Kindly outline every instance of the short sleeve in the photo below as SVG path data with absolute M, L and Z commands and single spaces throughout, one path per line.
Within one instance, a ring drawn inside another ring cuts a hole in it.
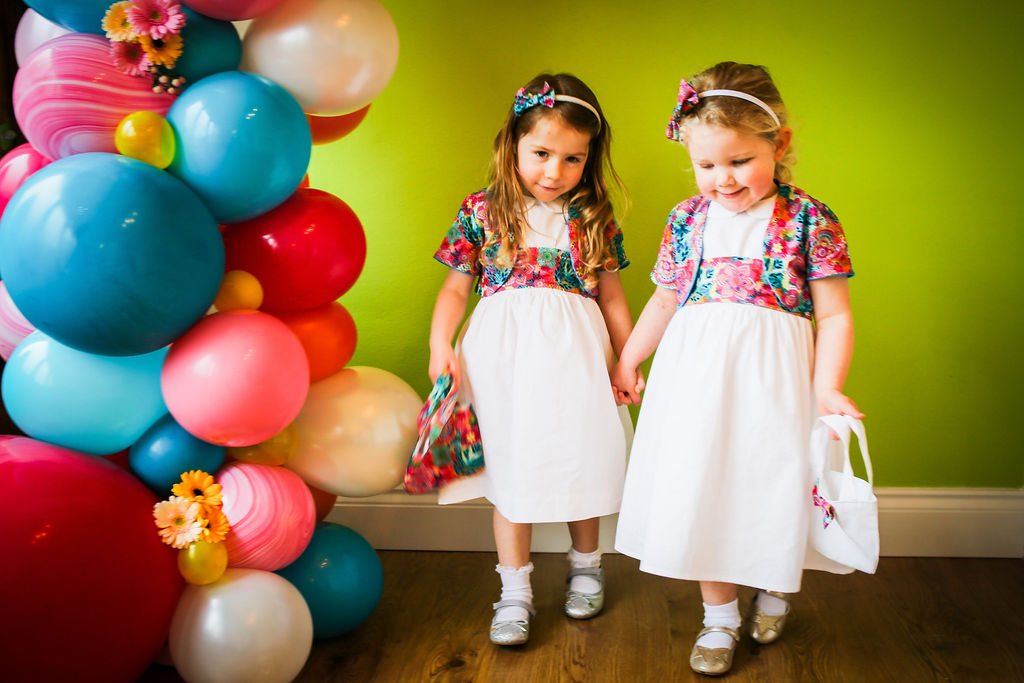
M 675 290 L 675 282 L 677 275 L 677 265 L 674 258 L 673 237 L 673 213 L 666 226 L 658 252 L 656 263 L 651 273 L 651 280 L 658 286 Z
M 602 270 L 607 271 L 613 271 L 620 270 L 628 266 L 630 262 L 626 256 L 623 244 L 623 233 L 614 218 L 608 225 L 605 230 L 605 242 L 607 246 L 607 254 L 603 265 Z
M 836 215 L 824 205 L 818 205 L 818 209 L 809 234 L 807 255 L 806 276 L 809 280 L 839 275 L 852 276 L 853 272 L 847 241 L 844 232 Z
M 435 259 L 450 267 L 470 275 L 479 276 L 481 273 L 480 256 L 483 240 L 483 232 L 475 204 L 470 196 L 463 203 L 455 219 L 434 255 Z

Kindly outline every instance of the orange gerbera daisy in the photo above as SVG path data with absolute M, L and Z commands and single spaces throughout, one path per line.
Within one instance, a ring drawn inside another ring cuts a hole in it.
M 215 483 L 212 475 L 200 470 L 194 470 L 182 473 L 180 482 L 172 487 L 173 494 L 201 504 L 205 506 L 218 506 L 222 504 L 221 485 Z
M 230 524 L 226 516 L 219 507 L 214 507 L 205 509 L 205 514 L 207 526 L 203 530 L 201 539 L 210 543 L 218 543 L 224 541 L 228 532 L 230 531 Z
M 173 67 L 183 50 L 183 40 L 180 34 L 167 34 L 161 39 L 155 39 L 142 33 L 138 39 L 140 44 L 152 63 L 169 68 Z
M 128 0 L 124 0 L 119 2 L 115 2 L 106 12 L 102 21 L 101 27 L 106 33 L 106 37 L 114 41 L 129 41 L 133 39 L 135 35 L 135 30 L 128 18 L 126 11 L 133 4 Z

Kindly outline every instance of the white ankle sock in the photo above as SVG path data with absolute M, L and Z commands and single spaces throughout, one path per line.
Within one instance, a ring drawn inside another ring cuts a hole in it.
M 704 626 L 722 626 L 737 629 L 741 626 L 741 620 L 737 599 L 729 603 L 718 605 L 703 604 L 704 610 Z M 726 648 L 731 647 L 734 641 L 728 634 L 716 631 L 706 634 L 697 640 L 697 645 L 707 648 Z
M 788 601 L 769 594 L 763 590 L 759 590 L 756 597 L 757 607 L 765 614 L 769 616 L 779 616 L 786 613 L 788 606 Z
M 572 568 L 589 568 L 601 566 L 602 551 L 599 547 L 595 551 L 588 553 L 581 553 L 572 547 L 567 555 Z M 569 585 L 569 589 L 580 593 L 589 594 L 597 593 L 601 588 L 601 582 L 594 576 L 580 575 L 572 578 Z
M 520 600 L 532 606 L 533 595 L 530 580 L 530 574 L 534 568 L 532 562 L 518 568 L 496 565 L 496 570 L 501 579 L 502 585 L 500 600 Z M 495 615 L 495 621 L 529 620 L 529 613 L 526 609 L 512 606 L 500 608 Z

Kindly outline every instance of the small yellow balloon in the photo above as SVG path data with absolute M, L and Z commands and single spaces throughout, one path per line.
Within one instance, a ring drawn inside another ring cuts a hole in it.
M 263 297 L 262 287 L 258 279 L 250 273 L 240 270 L 233 270 L 225 273 L 217 295 L 214 300 L 213 305 L 218 311 L 225 311 L 241 309 L 258 309 L 262 303 Z
M 186 548 L 179 551 L 177 559 L 179 571 L 188 583 L 196 585 L 205 585 L 217 580 L 223 575 L 227 567 L 228 559 L 228 554 L 224 543 L 212 543 L 205 541 L 195 541 Z
M 166 168 L 174 158 L 175 144 L 173 129 L 165 118 L 154 112 L 148 111 L 139 111 L 127 115 L 119 124 L 115 132 L 115 144 L 118 151 L 123 155 L 143 161 L 161 169 Z
M 296 453 L 298 446 L 298 429 L 294 421 L 276 435 L 262 442 L 247 447 L 231 447 L 227 449 L 229 455 L 239 461 L 256 464 L 271 465 L 280 465 L 288 461 Z

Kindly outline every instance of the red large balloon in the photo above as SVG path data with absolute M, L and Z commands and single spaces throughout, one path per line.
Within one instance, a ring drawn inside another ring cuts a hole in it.
M 225 270 L 244 270 L 255 276 L 263 287 L 264 296 L 261 308 L 265 310 L 299 310 L 319 307 L 332 302 L 348 291 L 361 273 L 366 257 L 366 239 L 359 219 L 347 204 L 330 193 L 315 188 L 300 188 L 286 201 L 274 209 L 253 219 L 228 226 L 223 233 L 226 261 Z
M 184 583 L 177 569 L 176 552 L 161 541 L 151 513 L 157 498 L 137 479 L 109 461 L 24 437 L 0 436 L 0 500 L 4 500 L 4 520 L 0 527 L 0 592 L 0 623 L 5 624 L 0 649 L 4 680 L 29 681 L 135 681 L 163 647 Z
M 369 105 L 350 113 L 337 116 L 321 116 L 306 114 L 310 126 L 313 144 L 324 144 L 338 140 L 352 132 L 364 119 L 369 109 Z
M 333 375 L 344 367 L 352 357 L 356 347 L 357 333 L 354 321 L 346 309 L 337 301 L 317 308 L 295 311 L 268 311 L 286 324 L 300 341 L 306 354 L 309 366 L 311 382 Z

